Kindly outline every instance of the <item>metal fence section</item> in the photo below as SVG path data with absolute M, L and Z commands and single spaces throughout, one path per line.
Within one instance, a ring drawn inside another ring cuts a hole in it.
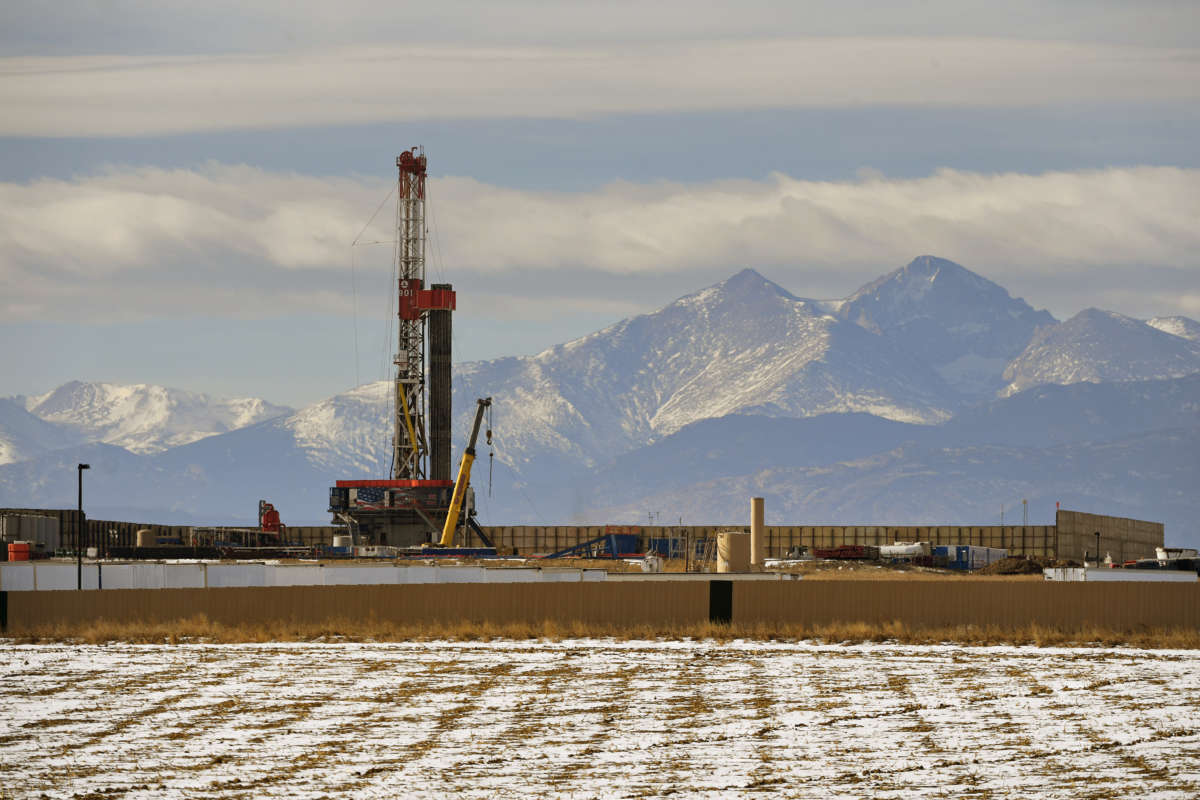
M 970 545 L 1008 550 L 1010 555 L 1082 560 L 1085 554 L 1110 554 L 1116 562 L 1155 557 L 1155 547 L 1164 546 L 1164 528 L 1161 523 L 1071 511 L 1059 510 L 1054 525 L 965 526 L 961 525 L 810 525 L 765 527 L 765 557 L 778 559 L 799 546 L 811 549 L 853 545 L 881 546 L 898 542 L 928 542 L 932 545 Z M 717 532 L 731 529 L 726 525 L 670 526 L 600 525 L 588 526 L 482 526 L 484 530 L 501 550 L 527 555 L 555 553 L 607 534 L 638 534 L 642 551 L 658 549 L 681 552 L 688 543 L 714 539 Z M 192 527 L 87 519 L 84 547 L 135 546 L 137 530 L 149 529 L 158 537 L 189 542 Z M 79 517 L 74 509 L 0 509 L 0 514 L 45 515 L 58 520 L 62 547 L 73 547 Z M 334 535 L 346 533 L 344 526 L 289 526 L 288 538 L 308 546 L 332 545 Z
M 4 591 L 10 633 L 58 624 L 77 624 L 100 620 L 159 623 L 203 615 L 215 622 L 232 625 L 277 622 L 325 623 L 330 621 L 371 619 L 399 623 L 521 622 L 598 623 L 621 625 L 692 623 L 727 617 L 734 623 L 788 623 L 811 625 L 853 622 L 874 623 L 902 622 L 911 628 L 958 626 L 1025 627 L 1033 624 L 1074 630 L 1100 627 L 1115 630 L 1200 627 L 1200 583 L 1102 583 L 1005 580 L 950 581 L 731 581 L 714 601 L 712 585 L 720 581 L 702 580 L 549 581 L 534 583 L 432 583 L 379 586 L 298 586 L 90 591 Z

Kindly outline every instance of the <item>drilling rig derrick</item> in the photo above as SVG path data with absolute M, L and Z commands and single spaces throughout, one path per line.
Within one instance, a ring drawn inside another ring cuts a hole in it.
M 390 478 L 418 480 L 426 477 L 425 466 L 428 447 L 425 438 L 425 316 L 419 301 L 425 278 L 425 192 L 427 161 L 420 147 L 397 156 L 398 177 L 396 216 L 395 270 L 397 275 L 398 321 L 398 340 L 395 358 L 393 449 Z
M 398 171 L 394 258 L 398 320 L 393 389 L 392 454 L 388 479 L 341 480 L 331 489 L 330 510 L 336 521 L 347 523 L 359 544 L 411 546 L 434 541 L 449 510 L 453 486 L 451 478 L 451 367 L 452 316 L 457 300 L 451 284 L 425 285 L 427 160 L 422 147 L 414 147 L 395 158 Z

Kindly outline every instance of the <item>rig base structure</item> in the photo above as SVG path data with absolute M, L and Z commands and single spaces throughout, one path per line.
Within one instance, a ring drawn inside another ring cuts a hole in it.
M 337 520 L 347 524 L 356 544 L 412 548 L 432 543 L 440 536 L 441 528 L 449 509 L 454 487 L 453 481 L 442 480 L 382 479 L 378 480 L 338 480 L 331 489 L 329 510 Z M 467 491 L 465 519 L 470 519 L 475 513 L 473 492 Z

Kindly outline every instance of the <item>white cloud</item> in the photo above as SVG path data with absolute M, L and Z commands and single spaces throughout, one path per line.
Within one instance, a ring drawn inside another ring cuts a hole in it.
M 346 258 L 346 247 L 362 225 L 361 206 L 386 185 L 382 180 L 376 182 L 271 173 L 244 166 L 213 165 L 200 171 L 147 168 L 107 172 L 76 180 L 43 179 L 27 184 L 0 183 L 0 253 L 5 263 L 64 270 L 82 277 L 101 277 L 121 270 L 151 268 L 165 260 L 201 263 L 232 258 L 261 262 L 280 267 L 327 267 Z
M 870 179 L 858 182 L 809 182 L 778 174 L 766 181 L 724 181 L 705 184 L 614 184 L 590 193 L 538 193 L 495 188 L 464 179 L 448 179 L 438 184 L 440 227 L 448 265 L 480 269 L 545 269 L 594 268 L 621 275 L 737 265 L 884 265 L 924 252 L 940 253 L 983 268 L 1076 270 L 1108 265 L 1150 264 L 1195 269 L 1200 248 L 1200 170 L 1144 167 L 1035 175 L 987 175 L 946 170 L 915 180 Z
M 787 107 L 843 107 L 889 105 L 1003 107 L 1102 102 L 1188 102 L 1200 99 L 1200 58 L 1196 49 L 982 38 L 810 37 L 798 38 L 633 42 L 563 46 L 492 44 L 363 45 L 274 54 L 174 56 L 31 56 L 0 59 L 0 136 L 138 136 L 188 131 L 455 118 L 512 117 L 573 117 L 614 113 L 647 113 Z
M 795 292 L 815 283 L 838 284 L 837 273 L 878 274 L 924 252 L 951 258 L 1039 301 L 1039 284 L 1061 294 L 1064 282 L 1078 298 L 1077 308 L 1122 295 L 1127 313 L 1139 313 L 1139 299 L 1155 313 L 1195 313 L 1195 292 L 1152 284 L 1145 269 L 1169 273 L 1185 288 L 1200 284 L 1200 171 L 1162 166 L 1026 175 L 942 171 L 918 180 L 889 180 L 872 174 L 851 182 L 811 182 L 776 174 L 765 181 L 721 181 L 699 184 L 618 182 L 590 192 L 534 192 L 494 186 L 459 176 L 431 182 L 430 201 L 436 235 L 430 278 L 483 275 L 510 296 L 536 297 L 550 290 L 562 296 L 565 275 L 594 287 L 603 275 L 631 278 L 676 273 L 725 274 L 746 265 L 762 268 L 788 285 L 787 274 L 805 276 Z M 349 244 L 391 187 L 383 178 L 322 178 L 215 164 L 199 170 L 120 169 L 74 180 L 0 184 L 0 310 L 9 320 L 42 316 L 76 317 L 81 313 L 141 316 L 191 312 L 261 314 L 284 302 L 290 311 L 345 311 L 350 307 Z M 384 286 L 388 247 L 359 250 L 362 286 Z M 613 308 L 630 298 L 580 289 L 577 308 Z M 365 238 L 390 239 L 391 208 L 386 206 Z M 696 287 L 698 278 L 672 279 L 681 293 Z M 554 275 L 556 288 L 541 287 L 541 275 Z

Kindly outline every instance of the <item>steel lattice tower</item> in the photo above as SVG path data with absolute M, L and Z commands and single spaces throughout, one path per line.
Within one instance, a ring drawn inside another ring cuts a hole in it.
M 422 147 L 415 147 L 397 157 L 396 164 L 399 170 L 396 213 L 396 273 L 398 277 L 398 344 L 394 363 L 396 367 L 393 449 L 391 477 L 395 479 L 424 479 L 426 474 L 425 458 L 428 448 L 425 436 L 425 316 L 418 307 L 418 298 L 425 282 L 425 210 L 427 161 Z

